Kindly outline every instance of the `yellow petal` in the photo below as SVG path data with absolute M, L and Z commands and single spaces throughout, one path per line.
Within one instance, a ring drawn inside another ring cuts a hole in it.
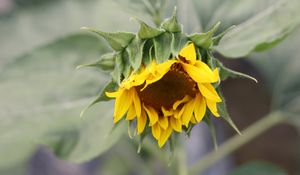
M 195 119 L 198 121 L 196 122 L 200 122 L 203 118 L 206 112 L 206 102 L 203 97 L 199 94 L 196 95 L 195 103 L 195 107 L 194 111 Z
M 114 123 L 117 123 L 123 116 L 128 110 L 131 105 L 133 100 L 131 95 L 130 91 L 126 90 L 122 90 L 120 96 L 116 98 L 115 106 L 114 117 Z
M 139 97 L 135 89 L 131 89 L 133 90 L 133 95 L 134 93 L 133 97 L 133 101 L 135 109 L 136 115 L 138 117 L 140 117 L 141 113 L 141 102 Z
M 147 122 L 147 118 L 146 114 L 144 110 L 142 110 L 141 115 L 138 119 L 137 117 L 137 133 L 140 134 L 143 132 Z
M 182 115 L 181 120 L 183 124 L 184 124 L 187 128 L 190 121 L 193 114 L 194 109 L 195 105 L 195 99 L 193 99 L 189 101 L 185 106 L 185 108 Z
M 180 120 L 178 119 L 176 119 L 172 117 L 170 117 L 170 124 L 173 129 L 178 132 L 182 132 L 182 125 Z
M 192 124 L 196 124 L 197 122 L 194 115 L 190 118 L 192 119 L 190 121 Z
M 166 110 L 163 106 L 161 109 L 163 114 L 164 117 L 165 115 L 165 117 L 174 115 L 174 111 L 170 110 Z
M 196 52 L 195 47 L 193 43 L 190 44 L 182 49 L 179 54 L 181 56 L 185 58 L 186 60 L 191 62 L 191 64 L 194 64 L 196 60 Z
M 169 124 L 168 117 L 159 117 L 158 124 L 159 122 L 160 127 L 164 129 L 165 131 L 167 129 Z
M 167 130 L 162 130 L 162 132 L 158 141 L 158 144 L 160 148 L 163 147 L 166 142 L 170 136 L 172 132 L 172 128 L 169 124 L 169 128 L 168 126 Z
M 175 60 L 169 60 L 161 64 L 159 64 L 150 68 L 151 75 L 148 77 L 144 86 L 141 90 L 141 91 L 143 90 L 149 85 L 160 80 L 170 69 L 171 66 L 176 62 L 178 61 Z
M 147 112 L 150 123 L 149 126 L 153 126 L 158 120 L 158 115 L 156 111 L 151 107 L 146 107 L 144 104 L 144 108 L 146 111 Z
M 180 119 L 181 118 L 186 106 L 183 106 L 180 110 L 176 110 L 174 114 L 174 116 L 176 119 Z
M 203 96 L 211 101 L 217 102 L 221 102 L 222 101 L 221 99 L 214 88 L 210 83 L 199 83 L 197 84 L 200 91 Z
M 127 113 L 126 120 L 133 120 L 136 116 L 136 114 L 134 105 L 131 105 Z
M 173 105 L 173 110 L 176 110 L 179 105 L 186 102 L 190 100 L 190 98 L 187 94 L 183 99 L 176 101 Z
M 215 79 L 219 80 L 219 72 L 218 68 L 215 68 L 213 71 L 213 73 L 215 77 Z
M 188 74 L 195 82 L 202 83 L 212 83 L 217 81 L 219 81 L 215 79 L 215 76 L 211 70 L 207 71 L 206 69 L 199 68 L 195 66 L 189 64 L 183 63 L 181 63 L 184 69 Z
M 220 116 L 217 110 L 217 103 L 213 101 L 211 101 L 207 99 L 206 100 L 207 105 L 211 112 L 214 116 L 219 117 Z
M 152 133 L 153 137 L 157 140 L 160 138 L 161 134 L 161 129 L 158 123 L 156 124 L 151 127 L 152 129 Z
M 105 92 L 106 96 L 111 98 L 115 98 L 119 96 L 121 94 L 121 90 L 122 91 L 124 90 L 119 88 L 117 91 L 113 92 Z

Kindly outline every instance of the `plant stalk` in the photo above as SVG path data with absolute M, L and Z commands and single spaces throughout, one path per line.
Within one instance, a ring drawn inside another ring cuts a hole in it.
M 274 111 L 253 124 L 246 129 L 242 132 L 242 135 L 237 135 L 233 137 L 220 146 L 218 150 L 209 153 L 204 157 L 193 165 L 190 169 L 190 173 L 189 174 L 193 175 L 197 175 L 202 173 L 207 169 L 218 161 L 231 153 L 242 146 L 256 137 L 260 135 L 267 130 L 280 123 L 284 121 L 287 117 L 283 116 L 283 114 L 282 113 L 278 111 Z

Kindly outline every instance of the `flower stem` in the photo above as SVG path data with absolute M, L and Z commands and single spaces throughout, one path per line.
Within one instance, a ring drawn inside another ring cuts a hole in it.
M 193 165 L 190 169 L 190 174 L 193 175 L 200 174 L 202 173 L 208 168 L 219 160 L 223 158 L 234 151 L 248 142 L 274 126 L 284 121 L 287 117 L 283 116 L 283 114 L 279 111 L 274 111 L 253 124 L 243 131 L 241 136 L 237 135 L 230 139 L 226 142 L 220 146 L 218 150 L 209 153 L 204 157 Z

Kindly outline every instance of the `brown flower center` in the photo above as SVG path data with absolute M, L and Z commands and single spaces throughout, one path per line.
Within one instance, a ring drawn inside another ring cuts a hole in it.
M 153 107 L 158 113 L 161 109 L 162 106 L 166 109 L 171 109 L 174 103 L 179 100 L 183 99 L 187 95 L 194 97 L 197 91 L 196 84 L 188 75 L 183 69 L 181 65 L 176 63 L 171 66 L 169 71 L 158 81 L 149 85 L 143 90 L 141 91 L 144 85 L 136 87 L 139 96 L 141 100 L 145 105 Z

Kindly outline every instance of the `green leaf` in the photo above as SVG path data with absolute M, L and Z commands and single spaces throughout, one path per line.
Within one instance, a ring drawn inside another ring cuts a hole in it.
M 241 133 L 236 125 L 231 118 L 227 110 L 226 103 L 225 99 L 220 89 L 220 87 L 219 87 L 216 89 L 222 100 L 222 102 L 217 104 L 217 107 L 218 111 L 223 119 L 239 134 L 241 135 Z
M 171 52 L 173 57 L 177 57 L 182 48 L 188 43 L 188 40 L 186 36 L 180 33 L 172 33 L 171 49 Z
M 238 58 L 243 57 L 248 55 L 254 51 L 261 51 L 265 49 L 270 48 L 277 44 L 284 39 L 287 35 L 291 33 L 300 22 L 300 10 L 299 12 L 300 1 L 294 0 L 283 0 L 275 3 L 267 9 L 263 11 L 247 21 L 238 26 L 234 29 L 227 33 L 220 42 L 218 46 L 215 47 L 215 50 L 227 57 L 234 58 Z
M 220 61 L 216 60 L 217 66 L 218 67 L 220 68 L 219 75 L 220 73 L 220 77 L 222 81 L 225 80 L 230 77 L 233 78 L 246 78 L 252 80 L 257 83 L 258 81 L 253 77 L 249 75 L 236 71 L 230 69 L 224 66 Z
M 161 63 L 169 59 L 171 54 L 171 45 L 172 37 L 170 33 L 165 33 L 153 39 L 155 54 L 155 58 L 157 61 L 157 63 Z
M 269 163 L 258 161 L 254 161 L 245 164 L 232 171 L 229 175 L 288 175 L 282 169 L 276 166 Z
M 192 42 L 199 47 L 206 48 L 206 49 L 210 48 L 213 44 L 213 36 L 217 30 L 220 25 L 220 22 L 216 23 L 208 32 L 204 33 L 196 33 L 188 36 L 188 37 Z
M 177 9 L 175 6 L 172 17 L 168 19 L 167 19 L 162 23 L 161 28 L 162 28 L 169 32 L 175 33 L 180 32 L 182 31 L 182 27 L 181 24 L 178 23 L 177 18 Z
M 133 39 L 134 39 L 135 35 L 134 33 L 124 32 L 117 32 L 115 33 L 105 32 L 98 30 L 90 28 L 84 27 L 82 27 L 82 29 L 87 30 L 91 32 L 95 33 L 102 37 L 108 42 L 112 49 L 113 49 L 116 51 L 121 51 L 130 44 Z
M 94 67 L 104 70 L 111 70 L 109 71 L 113 70 L 113 69 L 115 65 L 115 57 L 116 57 L 115 53 L 108 53 L 103 55 L 102 55 L 99 60 L 93 63 L 85 64 L 83 64 L 76 67 L 79 68 L 90 67 Z
M 89 160 L 97 156 L 107 150 L 119 139 L 123 132 L 124 127 L 120 127 L 108 136 L 113 125 L 113 104 L 110 102 L 104 102 L 96 105 L 88 111 L 85 118 L 79 118 L 80 112 L 91 100 L 104 85 L 109 80 L 106 74 L 88 69 L 75 70 L 76 66 L 84 62 L 92 60 L 99 55 L 99 49 L 105 47 L 97 38 L 89 35 L 74 35 L 39 48 L 32 52 L 16 59 L 2 68 L 0 76 L 0 115 L 1 119 L 0 128 L 0 169 L 11 166 L 28 159 L 38 144 L 42 143 L 50 146 L 62 155 L 68 160 L 74 162 L 80 162 Z M 69 136 L 73 136 L 68 140 L 64 139 Z M 58 144 L 60 151 L 58 151 Z
M 13 58 L 29 52 L 35 48 L 60 38 L 68 34 L 72 34 L 79 31 L 82 26 L 92 26 L 95 28 L 100 28 L 106 31 L 116 30 L 116 26 L 118 26 L 118 30 L 125 31 L 133 31 L 136 27 L 133 25 L 128 25 L 128 19 L 132 16 L 124 11 L 122 7 L 116 5 L 114 1 L 94 0 L 84 1 L 80 0 L 64 1 L 57 0 L 55 1 L 50 1 L 29 7 L 19 7 L 10 14 L 6 16 L 0 16 L 0 40 L 1 56 L 0 63 L 6 63 Z
M 139 69 L 141 65 L 143 57 L 143 55 L 144 45 L 146 41 L 145 40 L 143 41 L 136 37 L 126 49 L 127 53 L 128 53 L 129 61 L 131 65 L 135 71 Z
M 218 45 L 220 41 L 224 36 L 225 35 L 230 31 L 234 29 L 236 26 L 234 25 L 230 27 L 223 32 L 219 34 L 212 38 L 213 44 L 214 45 Z
M 140 28 L 138 32 L 138 34 L 139 38 L 144 39 L 148 39 L 156 37 L 160 35 L 165 32 L 164 30 L 151 27 L 141 20 L 137 19 L 136 19 L 140 24 Z

